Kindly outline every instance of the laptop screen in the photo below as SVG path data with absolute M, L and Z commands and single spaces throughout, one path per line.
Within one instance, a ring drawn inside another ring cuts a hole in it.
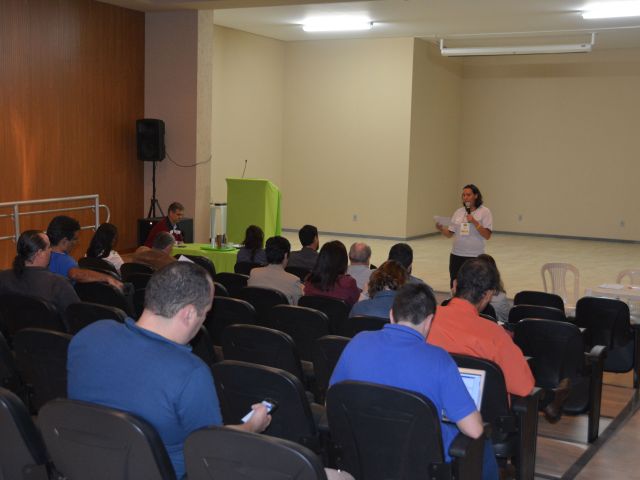
M 481 407 L 486 372 L 484 370 L 464 368 L 459 368 L 460 373 L 463 381 L 471 397 L 474 401 L 479 411 Z

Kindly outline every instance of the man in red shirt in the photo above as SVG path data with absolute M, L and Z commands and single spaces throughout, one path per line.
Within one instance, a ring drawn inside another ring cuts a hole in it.
M 178 227 L 178 222 L 184 217 L 184 206 L 176 201 L 170 204 L 168 211 L 168 215 L 157 223 L 156 224 L 149 233 L 145 241 L 144 245 L 152 249 L 154 238 L 161 232 L 168 232 L 172 234 L 178 244 L 183 243 L 183 237 L 181 232 Z
M 435 316 L 431 330 L 427 339 L 428 343 L 444 348 L 447 352 L 474 356 L 492 361 L 500 367 L 504 375 L 508 393 L 520 396 L 527 396 L 535 385 L 535 380 L 527 362 L 519 347 L 515 345 L 506 331 L 498 324 L 480 317 L 478 312 L 482 311 L 490 301 L 494 293 L 498 288 L 498 274 L 493 266 L 481 259 L 470 259 L 463 264 L 454 282 L 455 295 L 447 305 L 438 307 Z M 563 382 L 561 391 L 548 392 L 542 402 L 547 405 L 544 412 L 548 420 L 555 423 L 560 417 L 562 404 L 567 398 L 569 387 L 568 382 Z

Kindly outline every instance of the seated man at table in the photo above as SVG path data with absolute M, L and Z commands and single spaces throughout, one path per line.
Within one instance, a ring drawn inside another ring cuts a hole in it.
M 432 401 L 438 412 L 445 412 L 451 423 L 441 421 L 441 433 L 446 461 L 450 463 L 449 447 L 459 431 L 472 438 L 482 437 L 484 430 L 482 419 L 463 382 L 456 364 L 446 351 L 426 343 L 425 339 L 432 325 L 436 302 L 430 288 L 423 284 L 406 284 L 397 291 L 390 314 L 391 323 L 384 326 L 382 330 L 361 332 L 352 339 L 342 353 L 330 379 L 330 385 L 349 380 L 375 383 L 413 391 L 422 394 Z M 483 465 L 483 478 L 496 480 L 498 475 L 494 452 L 490 442 L 486 440 Z
M 318 231 L 316 227 L 312 225 L 304 225 L 299 232 L 299 238 L 302 246 L 302 250 L 291 252 L 289 257 L 288 266 L 302 268 L 311 271 L 314 267 L 318 256 L 319 240 Z
M 271 288 L 282 292 L 287 298 L 291 305 L 297 304 L 298 300 L 303 293 L 303 287 L 298 277 L 285 271 L 290 251 L 290 243 L 286 238 L 279 236 L 275 236 L 268 239 L 266 243 L 265 250 L 268 265 L 264 267 L 253 268 L 248 279 L 247 286 L 254 287 Z
M 48 268 L 52 273 L 56 273 L 65 277 L 74 282 L 82 283 L 97 282 L 107 283 L 121 290 L 124 284 L 111 275 L 87 269 L 80 268 L 77 262 L 70 254 L 79 241 L 80 225 L 76 219 L 66 216 L 61 215 L 53 218 L 50 222 L 47 228 L 47 234 L 51 247 L 51 255 Z
M 212 304 L 214 290 L 211 278 L 202 267 L 188 262 L 175 262 L 154 273 L 146 287 L 145 308 L 137 322 L 129 318 L 122 324 L 109 319 L 93 323 L 74 336 L 69 346 L 67 363 L 68 377 L 68 398 L 94 403 L 129 412 L 146 420 L 155 427 L 165 445 L 178 479 L 182 479 L 185 472 L 183 449 L 186 438 L 194 431 L 209 426 L 222 424 L 222 416 L 210 368 L 198 357 L 192 353 L 188 344 L 199 330 Z M 261 432 L 269 425 L 271 418 L 262 404 L 254 404 L 254 416 L 244 424 L 230 427 L 250 432 Z
M 182 233 L 179 229 L 178 222 L 184 217 L 184 206 L 178 202 L 174 202 L 169 205 L 168 215 L 158 222 L 157 222 L 149 233 L 145 241 L 144 245 L 152 249 L 154 238 L 161 232 L 168 232 L 174 237 L 177 243 L 183 243 L 183 238 Z
M 176 259 L 170 255 L 175 242 L 175 237 L 168 232 L 159 232 L 153 240 L 152 248 L 150 249 L 145 246 L 142 246 L 138 248 L 131 258 L 131 262 L 144 264 L 149 266 L 155 270 L 159 269 L 166 265 L 170 264 L 176 261 Z

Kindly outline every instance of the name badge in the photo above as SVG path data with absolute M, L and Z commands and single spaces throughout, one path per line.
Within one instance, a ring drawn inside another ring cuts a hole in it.
M 465 222 L 460 225 L 460 235 L 462 236 L 466 236 L 470 235 L 470 224 L 469 222 Z

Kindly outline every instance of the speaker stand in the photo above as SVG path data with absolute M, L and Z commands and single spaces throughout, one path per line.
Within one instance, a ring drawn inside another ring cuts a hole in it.
M 156 161 L 153 161 L 152 176 L 152 197 L 150 201 L 150 205 L 148 213 L 147 218 L 156 218 L 156 206 L 163 218 L 165 216 L 159 202 L 156 197 Z

